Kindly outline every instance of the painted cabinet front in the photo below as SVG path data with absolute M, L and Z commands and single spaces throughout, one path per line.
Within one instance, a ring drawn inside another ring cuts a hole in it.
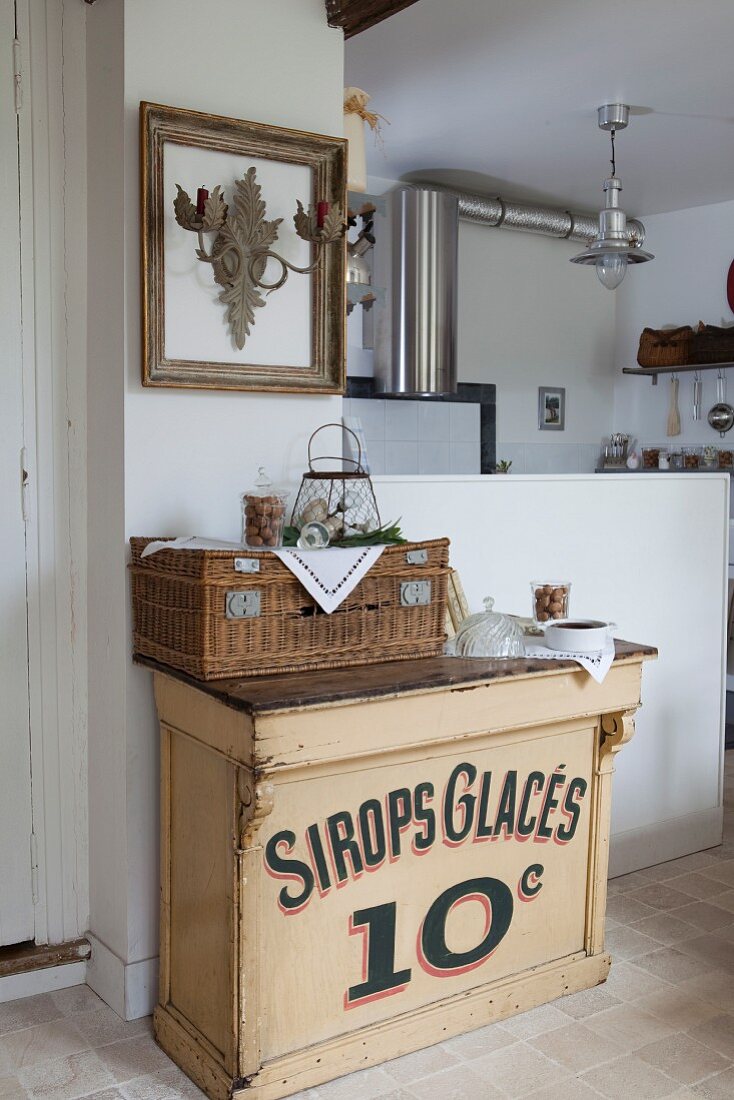
M 281 1097 L 603 981 L 611 963 L 603 948 L 612 755 L 633 733 L 632 715 L 639 702 L 641 661 L 655 652 L 641 647 L 618 659 L 603 686 L 572 667 L 529 674 L 523 662 L 505 662 L 502 675 L 466 685 L 427 684 L 425 690 L 325 701 L 315 692 L 313 704 L 244 709 L 158 672 L 155 684 L 163 737 L 161 985 L 155 1032 L 161 1045 L 210 1096 Z

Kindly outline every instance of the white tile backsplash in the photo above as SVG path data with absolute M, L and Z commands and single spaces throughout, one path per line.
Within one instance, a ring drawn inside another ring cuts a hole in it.
M 476 474 L 480 472 L 480 443 L 478 438 L 474 441 L 451 441 L 450 446 L 450 459 L 449 472 L 453 474 Z
M 516 443 L 504 443 L 497 446 L 496 457 L 497 462 L 504 460 L 512 461 L 511 474 L 522 474 L 526 473 L 525 457 L 525 448 L 524 444 Z
M 434 442 L 419 440 L 418 445 L 418 472 L 423 475 L 444 474 L 450 471 L 450 444 L 448 440 L 438 440 Z
M 387 400 L 383 402 L 377 401 L 372 403 L 384 405 L 385 413 L 385 441 L 417 441 L 419 437 L 418 432 L 418 412 L 420 401 Z M 401 471 L 406 473 L 411 471 Z
M 451 404 L 443 402 L 429 401 L 419 402 L 418 411 L 418 441 L 447 441 L 451 438 L 450 429 Z
M 390 472 L 386 469 L 385 456 L 385 444 L 384 440 L 367 440 L 366 443 L 368 472 L 373 475 L 384 474 Z
M 343 401 L 343 417 L 359 418 L 363 428 L 371 473 L 436 475 L 454 473 L 480 474 L 480 410 L 478 404 L 430 401 L 351 398 Z
M 407 441 L 387 440 L 385 444 L 385 474 L 415 474 L 419 473 L 418 446 L 418 441 Z
M 578 444 L 579 456 L 579 472 L 594 472 L 599 463 L 601 447 L 596 444 Z
M 599 447 L 595 444 L 566 443 L 553 441 L 548 443 L 504 442 L 497 444 L 497 461 L 504 458 L 513 460 L 512 473 L 539 474 L 566 474 L 594 472 L 599 458 Z
M 450 414 L 450 440 L 455 441 L 472 441 L 479 438 L 480 430 L 480 408 L 478 404 L 472 403 L 457 403 L 448 403 Z
M 385 439 L 385 407 L 388 402 L 377 400 L 358 398 L 349 399 L 350 412 L 343 414 L 360 418 L 367 441 Z

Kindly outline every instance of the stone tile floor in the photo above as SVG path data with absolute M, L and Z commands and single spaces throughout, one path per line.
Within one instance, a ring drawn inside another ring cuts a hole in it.
M 614 960 L 609 980 L 603 985 L 298 1095 L 300 1100 L 485 1100 L 532 1097 L 536 1100 L 579 1100 L 599 1096 L 614 1100 L 694 1097 L 705 1100 L 734 1100 L 734 752 L 729 752 L 725 780 L 725 840 L 720 847 L 610 881 L 607 943 Z M 0 1005 L 0 1098 L 33 1098 L 37 1100 L 175 1100 L 203 1095 L 153 1043 L 150 1019 L 124 1023 L 85 986 Z

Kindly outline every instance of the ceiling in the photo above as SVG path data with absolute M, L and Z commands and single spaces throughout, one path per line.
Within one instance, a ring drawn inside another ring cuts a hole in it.
M 632 217 L 734 199 L 734 5 L 731 0 L 507 0 L 423 0 L 350 40 L 346 46 L 346 82 L 372 94 L 371 108 L 391 120 L 383 130 L 383 149 L 368 139 L 369 174 L 390 179 L 425 179 L 475 191 L 587 210 L 603 205 L 601 183 L 608 172 L 609 136 L 596 127 L 596 107 L 605 102 L 626 102 L 634 108 L 629 128 L 617 136 L 617 169 L 624 186 L 622 205 Z

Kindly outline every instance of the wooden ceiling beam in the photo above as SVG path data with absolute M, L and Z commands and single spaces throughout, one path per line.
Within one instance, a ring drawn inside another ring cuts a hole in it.
M 414 4 L 418 0 L 325 0 L 328 22 L 331 27 L 343 27 L 345 38 L 350 38 L 373 26 L 379 22 Z

